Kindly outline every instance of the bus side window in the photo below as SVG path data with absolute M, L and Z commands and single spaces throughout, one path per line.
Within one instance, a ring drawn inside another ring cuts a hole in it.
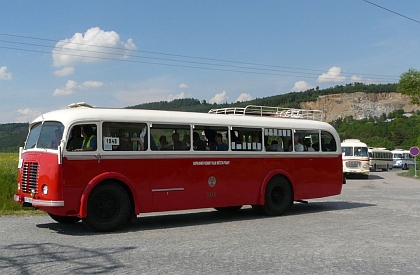
M 129 122 L 103 122 L 102 129 L 103 151 L 142 151 L 147 150 L 147 143 L 146 134 L 147 126 L 145 123 Z
M 322 131 L 321 134 L 321 139 L 322 151 L 337 151 L 337 147 L 335 138 L 334 137 L 331 133 L 324 131 Z
M 66 147 L 67 151 L 73 151 L 76 149 L 80 149 L 82 146 L 83 138 L 81 134 L 81 127 L 80 125 L 76 125 L 72 127 L 70 134 L 70 136 L 67 142 L 67 146 Z
M 233 127 L 231 133 L 232 137 L 231 140 L 231 149 L 235 151 L 262 151 L 263 145 L 263 134 L 261 128 L 249 128 L 237 127 Z
M 151 151 L 164 151 L 168 150 L 181 151 L 189 151 L 191 146 L 190 135 L 190 125 L 184 125 L 162 124 L 153 124 L 151 128 Z
M 265 150 L 268 152 L 284 152 L 285 150 L 285 145 L 287 150 L 288 145 L 286 145 L 287 141 L 287 140 L 291 140 L 291 130 L 289 129 L 283 129 L 265 128 L 264 131 L 264 142 Z
M 197 125 L 193 125 L 193 142 L 192 147 L 194 151 L 204 151 L 202 150 L 211 151 L 228 151 L 230 146 L 229 141 L 229 132 L 227 126 L 217 126 Z

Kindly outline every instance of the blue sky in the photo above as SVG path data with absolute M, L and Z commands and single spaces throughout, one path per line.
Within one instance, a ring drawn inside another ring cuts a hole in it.
M 28 1 L 2 1 L 0 12 L 0 123 L 27 122 L 40 114 L 54 109 L 65 108 L 71 103 L 84 101 L 94 106 L 107 107 L 123 107 L 158 101 L 168 101 L 178 98 L 194 98 L 218 103 L 242 101 L 309 89 L 318 86 L 322 89 L 354 82 L 375 83 L 397 83 L 401 74 L 411 68 L 419 69 L 420 52 L 420 5 L 415 0 L 369 0 L 320 0 L 230 1 L 168 1 Z

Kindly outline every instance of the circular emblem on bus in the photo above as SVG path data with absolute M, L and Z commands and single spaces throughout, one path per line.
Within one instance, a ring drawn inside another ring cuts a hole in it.
M 211 187 L 214 187 L 216 184 L 216 178 L 214 176 L 210 176 L 212 177 L 209 177 L 208 181 L 208 185 Z

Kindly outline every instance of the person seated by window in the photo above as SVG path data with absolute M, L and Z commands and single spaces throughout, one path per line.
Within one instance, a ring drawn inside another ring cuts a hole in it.
M 129 136 L 128 133 L 127 135 L 123 129 L 119 129 L 118 131 L 117 129 L 116 135 L 119 139 L 119 144 L 120 145 L 116 146 L 115 150 L 122 151 L 132 151 L 133 149 L 133 145 L 132 140 Z M 136 139 L 140 139 L 138 138 L 133 138 Z
M 308 139 L 305 139 L 305 151 L 309 151 L 313 152 L 316 150 L 312 147 L 311 143 L 312 142 Z
M 62 135 L 62 131 L 60 129 L 56 129 L 54 132 L 54 136 L 52 140 L 50 142 L 48 146 L 48 148 L 55 149 L 57 149 L 61 142 Z
M 185 143 L 184 145 L 184 143 L 180 141 L 180 138 L 179 133 L 173 133 L 172 136 L 173 146 L 173 150 L 187 150 L 186 145 Z
M 194 150 L 206 150 L 206 143 L 205 141 L 200 139 L 199 133 L 195 132 L 193 132 L 193 146 Z
M 271 145 L 267 146 L 267 149 L 265 150 L 270 151 L 282 152 L 284 151 L 282 147 L 279 145 L 277 140 L 272 140 Z
M 337 148 L 336 144 L 335 139 L 331 139 L 328 146 L 329 151 L 336 151 L 337 149 Z
M 299 137 L 298 135 L 294 135 L 294 142 L 293 147 L 294 145 L 294 151 L 297 152 L 302 152 L 304 151 L 304 147 L 300 142 Z M 293 151 L 292 149 L 292 145 L 289 146 L 289 151 Z
M 189 150 L 191 146 L 190 134 L 189 136 L 189 134 L 185 134 L 183 137 L 183 142 L 182 140 L 183 145 L 185 145 L 186 150 Z
M 83 139 L 81 135 L 81 127 L 79 126 L 74 126 L 71 131 L 71 136 L 68 141 L 67 144 L 67 150 L 70 151 L 81 148 L 82 146 Z
M 78 149 L 75 149 L 75 151 L 95 151 L 97 147 L 97 139 L 91 126 L 83 126 L 82 131 L 82 135 L 84 138 L 82 143 L 82 147 Z
M 160 143 L 158 146 L 158 150 L 168 150 L 172 149 L 172 145 L 168 143 L 165 135 L 161 135 L 159 139 L 159 143 Z
M 220 151 L 227 151 L 228 149 L 228 145 L 224 143 L 223 142 L 223 138 L 222 134 L 218 133 L 215 136 L 215 141 L 216 143 L 215 150 Z M 207 147 L 207 150 L 210 150 L 210 147 Z

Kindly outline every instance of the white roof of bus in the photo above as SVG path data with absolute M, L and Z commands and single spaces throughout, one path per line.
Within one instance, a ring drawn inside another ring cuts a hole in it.
M 356 146 L 363 147 L 367 147 L 367 145 L 359 140 L 360 139 L 346 139 L 342 141 L 341 146 L 343 147 L 347 147 L 351 146 L 352 147 Z
M 390 152 L 392 151 L 385 149 L 387 148 L 381 148 L 369 147 L 368 150 L 370 152 L 374 152 L 372 151 L 379 152 Z
M 263 127 L 268 128 L 273 127 L 299 129 L 314 129 L 326 130 L 332 133 L 336 133 L 335 129 L 328 123 L 314 120 L 294 118 L 282 118 L 246 115 L 233 115 L 215 114 L 191 112 L 169 111 L 150 110 L 138 109 L 122 109 L 100 108 L 78 107 L 76 108 L 62 109 L 46 113 L 35 119 L 32 123 L 40 122 L 44 120 L 53 121 L 59 121 L 66 125 L 77 123 L 101 121 L 130 122 L 146 122 L 155 123 L 209 125 L 223 125 L 227 124 L 232 126 L 253 127 Z

